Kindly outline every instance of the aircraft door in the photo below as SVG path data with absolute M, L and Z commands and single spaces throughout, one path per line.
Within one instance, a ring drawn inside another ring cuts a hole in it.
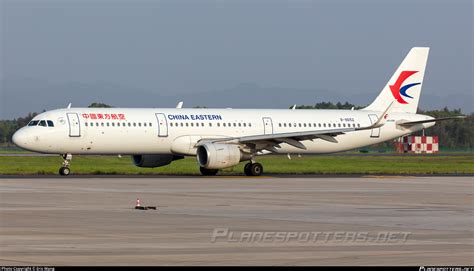
M 80 126 L 79 117 L 77 113 L 67 113 L 67 115 L 69 126 L 69 136 L 72 137 L 80 137 Z
M 168 135 L 168 129 L 167 120 L 165 114 L 161 113 L 157 113 L 154 115 L 156 115 L 158 126 L 158 136 L 161 137 L 167 137 Z
M 380 135 L 380 126 L 379 128 L 375 128 L 371 130 L 371 133 L 370 137 L 373 138 L 378 138 Z M 368 114 L 371 124 L 374 124 L 378 119 L 377 115 L 373 114 Z
M 273 128 L 272 119 L 268 117 L 264 117 L 263 120 L 264 130 L 264 134 L 273 134 Z

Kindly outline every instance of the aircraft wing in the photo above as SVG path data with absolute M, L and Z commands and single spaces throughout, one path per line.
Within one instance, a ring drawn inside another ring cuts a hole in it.
M 280 148 L 279 144 L 285 143 L 300 149 L 307 149 L 301 141 L 319 139 L 334 143 L 338 143 L 336 136 L 350 132 L 351 132 L 376 128 L 381 126 L 379 122 L 377 122 L 372 125 L 367 127 L 349 128 L 342 128 L 334 129 L 293 132 L 287 133 L 265 134 L 248 136 L 223 138 L 205 139 L 201 139 L 196 146 L 199 146 L 208 143 L 215 143 L 242 144 L 247 146 L 256 151 L 259 151 L 264 149 L 273 152 L 277 152 L 276 148 Z
M 273 152 L 277 152 L 276 148 L 280 148 L 279 144 L 285 143 L 300 149 L 307 149 L 301 141 L 319 139 L 334 143 L 338 143 L 336 136 L 350 132 L 364 130 L 368 130 L 380 127 L 385 124 L 385 116 L 393 104 L 393 100 L 385 111 L 379 116 L 376 122 L 369 126 L 365 127 L 341 128 L 322 130 L 303 131 L 286 133 L 266 134 L 254 135 L 250 136 L 234 137 L 211 139 L 201 139 L 196 145 L 196 147 L 207 143 L 217 143 L 240 144 L 245 145 L 250 148 L 253 152 L 257 152 L 261 150 L 267 150 Z

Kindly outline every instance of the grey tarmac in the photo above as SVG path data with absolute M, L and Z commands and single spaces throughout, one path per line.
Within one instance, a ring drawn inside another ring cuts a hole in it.
M 387 176 L 345 177 L 290 177 L 269 176 L 248 178 L 239 176 L 195 177 L 176 177 L 142 178 L 124 177 L 118 178 L 97 176 L 68 178 L 39 178 L 3 176 L 0 180 L 0 265 L 474 265 L 474 177 L 435 177 Z M 156 206 L 157 210 L 134 210 L 137 197 L 144 206 Z

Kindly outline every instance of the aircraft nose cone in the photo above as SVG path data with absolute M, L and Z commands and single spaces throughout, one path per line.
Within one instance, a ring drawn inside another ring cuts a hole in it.
M 27 143 L 27 137 L 28 139 L 26 132 L 23 130 L 25 129 L 21 129 L 14 133 L 14 134 L 12 137 L 12 139 L 13 143 L 19 147 L 24 148 L 26 147 Z

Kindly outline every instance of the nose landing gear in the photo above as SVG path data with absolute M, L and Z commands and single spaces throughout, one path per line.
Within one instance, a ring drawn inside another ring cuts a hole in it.
M 59 170 L 59 174 L 62 176 L 68 176 L 70 174 L 70 170 L 69 168 L 70 162 L 72 159 L 72 154 L 65 154 L 60 156 L 64 159 L 62 166 Z

